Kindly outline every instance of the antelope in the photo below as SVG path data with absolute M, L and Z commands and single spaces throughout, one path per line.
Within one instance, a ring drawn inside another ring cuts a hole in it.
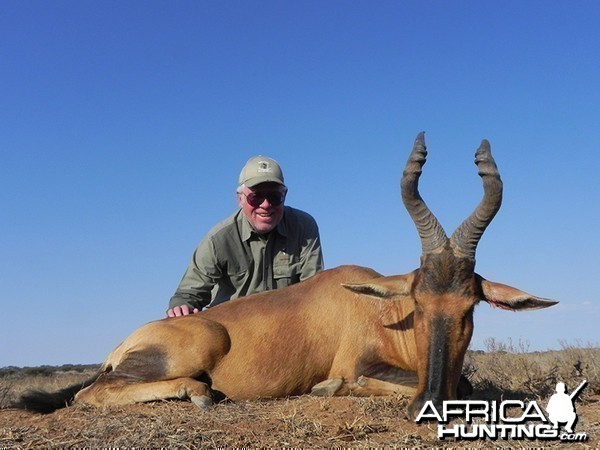
M 324 271 L 303 282 L 279 290 L 263 292 L 222 304 L 193 315 L 154 321 L 136 330 L 110 354 L 96 375 L 82 385 L 75 385 L 54 393 L 32 392 L 22 396 L 21 407 L 40 412 L 50 412 L 72 402 L 96 405 L 119 405 L 173 398 L 188 399 L 203 410 L 222 398 L 241 400 L 284 397 L 311 393 L 315 395 L 404 395 L 411 396 L 407 415 L 413 419 L 428 400 L 437 406 L 444 400 L 457 398 L 464 357 L 472 335 L 474 307 L 482 300 L 498 308 L 516 311 L 540 309 L 554 305 L 556 301 L 533 296 L 515 288 L 486 280 L 475 272 L 475 253 L 479 240 L 501 206 L 503 185 L 487 140 L 483 140 L 474 157 L 483 185 L 483 198 L 472 214 L 449 237 L 418 193 L 418 183 L 427 155 L 423 132 L 416 139 L 401 179 L 402 200 L 420 235 L 422 251 L 419 268 L 405 275 L 383 276 L 371 269 L 357 266 L 344 266 Z

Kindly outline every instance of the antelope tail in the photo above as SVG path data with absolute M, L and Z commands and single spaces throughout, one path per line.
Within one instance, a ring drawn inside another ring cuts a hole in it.
M 20 399 L 16 406 L 19 408 L 45 414 L 50 413 L 56 410 L 69 406 L 73 401 L 76 393 L 93 383 L 100 376 L 100 372 L 84 382 L 77 383 L 62 389 L 55 392 L 48 392 L 41 390 L 31 390 L 24 393 Z

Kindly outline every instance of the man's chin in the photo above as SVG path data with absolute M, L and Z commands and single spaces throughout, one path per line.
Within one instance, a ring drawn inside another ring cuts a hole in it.
M 259 221 L 255 221 L 252 225 L 255 231 L 259 234 L 267 234 L 271 232 L 276 227 L 276 223 L 272 222 Z
M 263 235 L 270 233 L 274 228 L 275 230 L 275 226 L 261 226 L 257 228 L 256 227 L 255 231 L 260 234 Z

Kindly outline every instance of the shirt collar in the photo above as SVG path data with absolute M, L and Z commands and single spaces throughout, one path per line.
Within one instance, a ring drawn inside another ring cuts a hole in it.
M 247 241 L 254 236 L 259 236 L 254 230 L 247 219 L 242 210 L 240 209 L 238 212 L 238 221 L 241 227 L 241 237 L 243 242 Z M 282 219 L 277 226 L 274 231 L 283 236 L 284 237 L 288 237 L 288 229 L 286 223 L 286 217 L 287 207 L 284 207 L 284 214 Z

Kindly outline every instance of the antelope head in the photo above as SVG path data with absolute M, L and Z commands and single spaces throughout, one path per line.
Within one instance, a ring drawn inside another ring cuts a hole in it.
M 403 202 L 415 225 L 421 240 L 422 250 L 420 268 L 407 275 L 383 278 L 364 285 L 346 286 L 351 290 L 372 296 L 398 300 L 412 299 L 414 303 L 414 336 L 417 354 L 417 371 L 419 382 L 416 393 L 409 406 L 409 416 L 415 417 L 427 401 L 432 401 L 438 408 L 443 400 L 455 399 L 465 354 L 472 335 L 474 307 L 481 301 L 485 301 L 496 307 L 516 311 L 539 309 L 554 305 L 556 301 L 539 298 L 509 286 L 486 280 L 475 272 L 475 253 L 478 242 L 500 207 L 502 199 L 502 182 L 487 140 L 483 140 L 475 155 L 475 161 L 482 179 L 484 192 L 483 199 L 470 216 L 448 238 L 443 228 L 422 199 L 418 190 L 418 181 L 427 155 L 423 132 L 416 139 L 402 177 L 401 188 Z
M 475 155 L 475 161 L 482 179 L 484 192 L 483 199 L 472 214 L 459 226 L 449 238 L 418 192 L 418 181 L 427 155 L 423 133 L 419 133 L 403 174 L 401 185 L 402 198 L 405 206 L 415 224 L 421 240 L 422 252 L 420 268 L 415 272 L 410 291 L 415 303 L 414 330 L 417 347 L 419 386 L 409 408 L 409 415 L 415 416 L 426 401 L 431 400 L 438 405 L 442 400 L 455 398 L 459 379 L 462 371 L 463 359 L 472 335 L 474 307 L 482 300 L 504 309 L 515 310 L 529 310 L 552 306 L 558 302 L 533 296 L 514 288 L 485 280 L 475 272 L 475 253 L 479 240 L 501 206 L 503 185 L 487 140 L 483 140 Z

